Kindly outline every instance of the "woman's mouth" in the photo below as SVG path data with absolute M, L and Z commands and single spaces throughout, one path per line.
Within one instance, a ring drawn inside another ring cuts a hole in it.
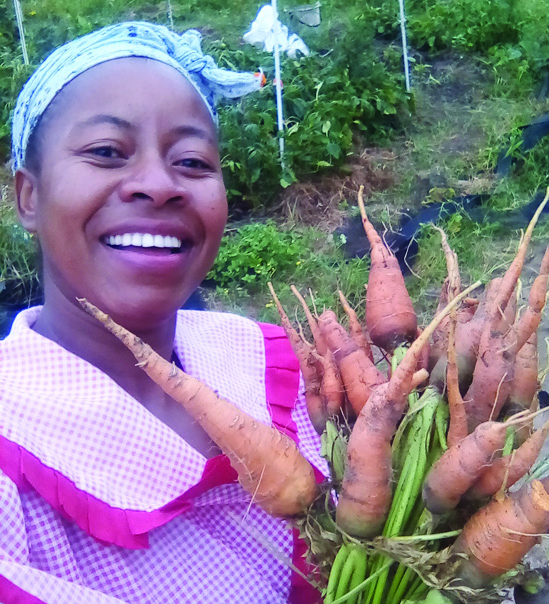
M 113 267 L 117 266 L 130 273 L 137 272 L 141 277 L 146 274 L 161 278 L 172 277 L 180 278 L 181 272 L 186 266 L 194 245 L 192 239 L 181 239 L 173 235 L 165 235 L 147 232 L 126 232 L 113 235 L 105 235 L 100 239 L 108 253 L 108 263 L 113 263 Z
M 115 249 L 139 252 L 150 252 L 164 254 L 175 254 L 180 253 L 190 246 L 190 244 L 174 236 L 146 233 L 133 232 L 106 236 L 103 238 L 103 242 L 110 247 Z

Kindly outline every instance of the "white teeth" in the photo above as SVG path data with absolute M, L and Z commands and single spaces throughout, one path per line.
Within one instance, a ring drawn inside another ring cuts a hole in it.
M 147 233 L 142 235 L 142 246 L 146 248 L 153 247 L 154 245 L 154 237 L 150 234 Z
M 149 247 L 164 248 L 180 248 L 182 243 L 181 240 L 174 236 L 165 236 L 157 234 L 153 235 L 149 233 L 125 233 L 121 235 L 111 236 L 105 236 L 105 242 L 109 245 L 113 246 L 130 247 L 128 246 L 136 247 L 151 248 Z

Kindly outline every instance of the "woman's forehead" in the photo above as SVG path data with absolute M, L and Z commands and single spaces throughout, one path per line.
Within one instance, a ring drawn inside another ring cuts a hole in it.
M 50 117 L 61 114 L 64 120 L 73 121 L 102 113 L 105 109 L 116 110 L 121 114 L 127 114 L 134 110 L 154 112 L 165 108 L 167 102 L 181 113 L 198 118 L 210 126 L 215 139 L 216 128 L 206 104 L 194 87 L 182 74 L 169 66 L 154 60 L 145 58 L 132 57 L 112 60 L 93 67 L 80 75 L 64 87 L 54 100 Z
M 91 90 L 97 90 L 96 101 L 118 94 L 123 95 L 142 89 L 147 92 L 147 97 L 154 101 L 160 91 L 167 89 L 178 91 L 201 102 L 207 112 L 206 104 L 189 80 L 179 72 L 167 65 L 149 58 L 135 57 L 129 57 L 111 60 L 97 65 L 85 71 L 66 85 L 57 96 L 69 99 L 73 96 L 89 94 Z M 148 87 L 152 81 L 158 88 L 151 89 Z

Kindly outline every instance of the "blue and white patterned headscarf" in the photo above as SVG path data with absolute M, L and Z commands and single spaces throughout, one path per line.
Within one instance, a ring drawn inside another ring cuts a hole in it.
M 203 54 L 200 46 L 201 34 L 195 30 L 189 30 L 180 35 L 162 26 L 145 22 L 127 22 L 104 28 L 74 40 L 55 50 L 38 68 L 25 85 L 18 98 L 14 112 L 12 130 L 12 163 L 14 171 L 23 166 L 29 137 L 41 116 L 59 91 L 76 77 L 92 67 L 111 60 L 128 57 L 142 57 L 152 59 L 171 66 L 191 82 L 207 105 L 212 117 L 216 122 L 215 99 L 220 96 L 235 98 L 257 90 L 260 86 L 259 78 L 250 73 L 234 72 L 217 68 L 212 57 Z

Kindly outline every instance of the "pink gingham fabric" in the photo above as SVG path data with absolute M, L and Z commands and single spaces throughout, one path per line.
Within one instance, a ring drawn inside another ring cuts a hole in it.
M 101 371 L 30 329 L 41 309 L 33 307 L 17 316 L 10 334 L 0 345 L 0 601 L 4 604 L 18 603 L 153 604 L 248 604 L 306 604 L 318 601 L 318 594 L 291 570 L 288 561 L 302 568 L 304 546 L 285 522 L 271 517 L 251 503 L 224 455 L 207 460 Z M 327 468 L 319 455 L 319 440 L 307 417 L 297 363 L 280 328 L 228 314 L 199 311 L 179 311 L 174 349 L 185 371 L 202 380 L 259 421 L 274 424 L 297 441 L 303 453 L 319 471 L 319 480 Z

